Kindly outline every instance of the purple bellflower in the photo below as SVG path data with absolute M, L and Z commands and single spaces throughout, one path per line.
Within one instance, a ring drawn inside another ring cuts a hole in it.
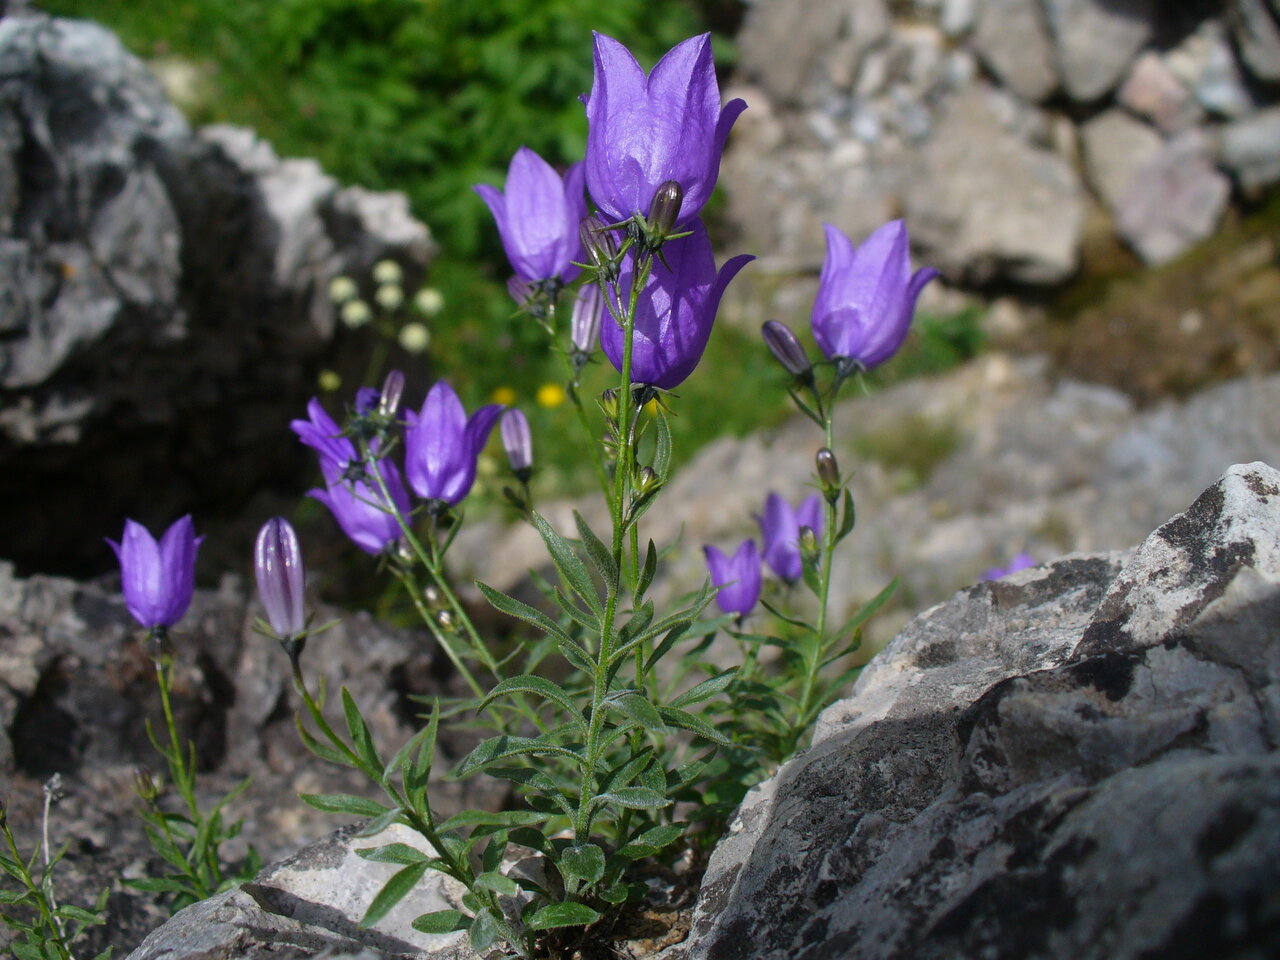
M 698 215 L 714 189 L 726 136 L 746 104 L 738 98 L 721 108 L 709 33 L 687 39 L 666 53 L 648 76 L 628 50 L 616 40 L 596 32 L 594 42 L 594 79 L 590 94 L 584 98 L 589 126 L 585 165 L 587 189 L 602 213 L 617 223 L 647 212 L 659 187 L 672 179 L 680 184 L 684 195 L 675 226 L 686 229 Z
M 812 327 L 816 342 L 829 360 L 854 362 L 868 369 L 883 363 L 898 350 L 906 337 L 920 291 L 939 271 L 925 267 L 912 274 L 907 231 L 901 219 L 879 227 L 858 247 L 832 223 L 825 224 L 827 250 L 812 313 Z
M 306 630 L 305 599 L 304 595 L 305 569 L 296 532 L 285 518 L 275 517 L 266 522 L 260 530 L 255 543 L 254 566 L 260 597 L 269 624 L 278 638 L 286 641 L 300 637 Z
M 733 257 L 717 272 L 710 241 L 701 222 L 694 222 L 689 236 L 668 241 L 661 251 L 670 269 L 656 258 L 646 285 L 638 297 L 635 316 L 631 381 L 670 390 L 685 380 L 698 364 L 706 346 L 724 289 L 741 268 L 755 257 L 746 254 Z M 620 317 L 603 324 L 600 335 L 601 348 L 617 370 L 621 371 L 625 343 Z M 634 267 L 633 258 L 625 260 L 618 283 L 623 302 L 628 302 Z
M 754 539 L 748 539 L 743 542 L 731 557 L 726 557 L 724 553 L 714 546 L 703 546 L 713 585 L 721 588 L 716 595 L 717 604 L 725 612 L 744 616 L 751 612 L 758 600 L 761 589 L 761 571 L 759 554 Z
M 787 581 L 797 581 L 803 572 L 801 552 L 799 545 L 800 529 L 807 526 L 816 532 L 822 528 L 822 500 L 819 494 L 810 495 L 795 509 L 777 493 L 770 493 L 766 499 L 764 513 L 759 519 L 763 538 L 763 558 L 778 576 Z
M 531 149 L 522 146 L 511 159 L 504 192 L 488 185 L 476 185 L 474 189 L 488 205 L 496 221 L 505 251 L 517 276 L 528 283 L 556 278 L 565 283 L 573 279 L 580 270 L 571 262 L 583 258 L 579 224 L 587 214 L 582 163 L 572 165 L 562 180 L 552 167 Z
M 145 527 L 127 518 L 120 543 L 107 539 L 121 564 L 122 588 L 127 608 L 135 620 L 147 629 L 163 629 L 177 623 L 186 612 L 193 595 L 196 554 L 203 537 L 195 537 L 192 517 L 188 514 L 172 524 L 158 543 Z
M 1031 555 L 1025 552 L 1020 552 L 1013 557 L 1007 565 L 994 567 L 984 572 L 980 579 L 984 581 L 991 580 L 996 580 L 1025 569 L 1035 566 L 1037 562 Z
M 526 481 L 531 474 L 533 461 L 531 429 L 526 415 L 517 408 L 513 407 L 506 410 L 501 419 L 501 437 L 513 474 Z
M 429 391 L 420 413 L 408 412 L 405 438 L 407 474 L 412 488 L 421 497 L 454 505 L 466 496 L 475 481 L 478 457 L 492 429 L 506 407 L 497 403 L 484 406 L 468 417 L 461 401 L 448 383 L 439 380 Z
M 375 477 L 369 476 L 350 438 L 342 435 L 341 428 L 327 413 L 315 397 L 307 406 L 309 420 L 292 420 L 291 428 L 303 442 L 318 452 L 325 488 L 309 490 L 308 494 L 328 508 L 343 531 L 357 546 L 371 554 L 378 554 L 400 537 L 401 531 L 393 510 L 407 516 L 410 510 L 410 503 L 399 469 L 388 459 L 379 460 L 374 467 L 386 486 L 391 502 L 387 505 Z

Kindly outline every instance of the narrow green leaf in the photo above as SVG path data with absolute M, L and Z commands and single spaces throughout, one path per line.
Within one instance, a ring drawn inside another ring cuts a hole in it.
M 430 726 L 421 729 L 405 742 L 387 763 L 383 770 L 383 782 L 389 781 L 396 770 L 407 766 L 410 757 L 415 749 L 428 735 L 430 731 Z
M 653 760 L 653 748 L 647 748 L 640 753 L 607 773 L 601 782 L 601 788 L 606 791 L 629 785 Z
M 295 714 L 295 725 L 300 738 L 306 748 L 320 759 L 338 766 L 347 767 L 353 767 L 352 760 L 347 754 L 328 744 L 321 742 L 305 728 L 301 714 Z
M 617 565 L 609 549 L 594 532 L 576 509 L 573 514 L 578 533 L 589 558 L 607 586 L 611 588 L 618 583 L 619 574 Z
M 844 491 L 843 506 L 840 525 L 836 533 L 834 542 L 838 543 L 850 534 L 855 526 L 856 514 L 854 500 L 851 492 L 847 487 Z
M 123 880 L 124 884 L 132 889 L 148 892 L 176 893 L 185 890 L 184 884 L 176 880 L 168 878 L 139 878 Z
M 616 883 L 602 891 L 598 891 L 600 897 L 609 903 L 616 905 L 623 903 L 627 900 L 628 894 L 628 886 L 623 883 Z
M 381 921 L 392 908 L 411 892 L 428 868 L 426 860 L 419 862 L 411 863 L 392 875 L 372 901 L 359 922 L 360 928 L 368 928 Z
M 672 732 L 654 706 L 636 692 L 626 692 L 619 695 L 612 696 L 606 700 L 606 705 L 610 708 L 635 722 L 639 726 L 654 733 L 663 734 Z
M 73 905 L 60 905 L 54 913 L 61 918 L 74 921 L 86 926 L 100 925 L 106 922 L 104 918 L 81 907 Z
M 669 480 L 670 465 L 672 450 L 672 436 L 669 421 L 664 411 L 660 409 L 657 412 L 657 431 L 655 453 L 653 465 L 654 471 L 663 482 Z
M 690 731 L 712 742 L 722 745 L 729 745 L 730 741 L 722 734 L 703 720 L 691 713 L 677 708 L 661 707 L 659 711 L 668 724 Z
M 446 831 L 468 826 L 474 827 L 483 826 L 516 827 L 525 826 L 545 821 L 548 815 L 539 811 L 525 810 L 494 812 L 469 810 L 460 812 L 437 826 L 439 831 Z
M 569 639 L 567 635 L 553 619 L 541 611 L 501 592 L 480 581 L 476 581 L 477 586 L 488 601 L 494 608 L 508 615 L 521 620 L 558 639 Z
M 556 865 L 567 885 L 590 885 L 596 883 L 603 875 L 605 867 L 604 853 L 598 845 L 588 843 L 570 845 L 561 852 Z
M 732 683 L 738 672 L 736 668 L 727 670 L 700 683 L 671 701 L 670 706 L 678 708 L 700 703 L 711 698 L 729 687 Z
M 536 510 L 532 515 L 532 522 L 544 540 L 555 566 L 567 585 L 588 605 L 598 620 L 603 614 L 603 609 L 595 586 L 585 566 L 570 546 Z
M 428 934 L 443 934 L 470 929 L 473 918 L 456 910 L 446 909 L 421 915 L 412 921 L 411 925 L 414 930 Z
M 489 871 L 476 876 L 475 885 L 503 895 L 512 896 L 516 895 L 520 892 L 520 888 L 515 881 L 497 871 Z
M 561 653 L 573 667 L 589 675 L 593 674 L 595 666 L 586 650 L 573 641 L 564 641 L 558 641 L 557 645 Z
M 560 607 L 572 620 L 591 634 L 600 634 L 600 619 L 590 611 L 584 609 L 574 602 L 560 586 L 556 586 L 553 590 L 554 599 Z
M 405 865 L 420 863 L 430 859 L 426 853 L 407 844 L 399 842 L 372 848 L 358 848 L 354 852 L 363 859 L 375 862 Z
M 499 929 L 495 918 L 489 910 L 482 910 L 477 912 L 469 929 L 469 933 L 472 947 L 477 953 L 484 954 L 498 937 Z
M 587 724 L 584 716 L 574 703 L 569 693 L 557 684 L 547 679 L 531 675 L 522 675 L 505 680 L 497 684 L 477 708 L 477 712 L 482 710 L 497 697 L 511 693 L 531 693 L 557 704 L 585 736 L 587 732 Z
M 574 811 L 572 805 L 552 778 L 545 772 L 531 768 L 512 767 L 508 768 L 490 767 L 485 770 L 487 775 L 501 779 L 505 779 L 534 788 L 553 801 L 566 815 L 572 815 Z
M 592 804 L 597 806 L 606 803 L 613 803 L 628 809 L 658 809 L 669 805 L 673 802 L 659 791 L 641 787 L 623 787 L 608 793 L 600 794 L 592 799 Z
M 344 794 L 299 794 L 299 798 L 308 805 L 324 812 L 339 814 L 346 814 L 361 817 L 378 817 L 384 814 L 387 808 L 376 802 L 365 798 Z
M 562 902 L 547 905 L 538 910 L 528 921 L 528 928 L 533 931 L 573 926 L 583 926 L 593 923 L 601 917 L 600 913 L 584 904 L 572 902 Z
M 806 555 L 802 550 L 802 580 L 815 596 L 821 596 L 821 554 L 813 555 Z
M 510 842 L 526 847 L 548 856 L 554 856 L 554 850 L 547 838 L 539 831 L 526 827 L 513 829 L 509 835 Z
M 788 615 L 768 601 L 762 598 L 760 602 L 773 616 L 789 624 L 805 630 L 811 633 L 816 631 L 816 627 L 812 624 L 802 618 Z
M 896 577 L 874 597 L 864 605 L 842 625 L 836 636 L 843 636 L 856 630 L 868 620 L 892 597 L 900 582 L 900 578 Z
M 652 582 L 656 572 L 658 559 L 658 554 L 653 540 L 649 539 L 645 559 L 639 577 L 636 593 L 637 600 L 643 597 Z
M 433 707 L 426 734 L 419 746 L 411 769 L 406 765 L 404 769 L 406 790 L 412 800 L 419 805 L 425 804 L 425 793 L 434 759 L 434 753 L 441 710 L 438 697 L 433 701 Z
M 495 762 L 519 756 L 552 755 L 565 757 L 580 765 L 584 762 L 580 754 L 544 739 L 502 735 L 481 742 L 459 764 L 454 774 L 459 779 Z
M 360 758 L 374 777 L 382 770 L 383 766 L 373 742 L 371 731 L 346 687 L 342 687 L 341 696 L 346 722 L 356 755 Z

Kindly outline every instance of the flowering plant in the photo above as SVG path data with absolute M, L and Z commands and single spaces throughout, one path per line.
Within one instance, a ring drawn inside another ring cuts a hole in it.
M 369 820 L 355 835 L 359 856 L 398 868 L 365 909 L 362 926 L 377 924 L 430 871 L 446 874 L 466 890 L 457 908 L 423 914 L 412 925 L 427 934 L 466 930 L 474 949 L 525 958 L 571 956 L 603 921 L 646 896 L 640 862 L 667 858 L 716 836 L 745 791 L 803 743 L 818 714 L 853 676 L 861 626 L 890 595 L 893 585 L 838 625 L 828 609 L 835 549 L 855 528 L 854 499 L 832 451 L 835 401 L 843 385 L 897 350 L 930 270 L 911 272 L 905 228 L 890 223 L 857 247 L 831 226 L 812 332 L 827 360 L 813 365 L 796 335 L 781 323 L 765 324 L 764 342 L 790 376 L 789 395 L 824 432 L 811 496 L 770 492 L 759 518 L 762 546 L 748 538 L 731 553 L 705 545 L 709 576 L 694 590 L 667 602 L 660 572 L 667 549 L 642 535 L 642 522 L 672 476 L 671 391 L 695 373 L 726 287 L 752 257 L 737 255 L 718 268 L 699 213 L 715 185 L 724 140 L 745 103 L 721 104 L 707 35 L 679 43 L 647 76 L 621 43 L 597 34 L 586 159 L 561 176 L 529 149 L 517 151 L 504 188 L 476 187 L 493 214 L 515 274 L 509 287 L 521 308 L 547 332 L 564 362 L 565 392 L 581 425 L 608 514 L 608 529 L 598 531 L 579 513 L 559 528 L 539 511 L 529 483 L 535 468 L 533 433 L 523 412 L 494 403 L 469 413 L 447 381 L 436 381 L 417 410 L 401 411 L 405 378 L 393 370 L 378 389 L 362 387 L 341 424 L 315 399 L 291 429 L 316 454 L 324 486 L 311 491 L 354 543 L 397 580 L 472 696 L 463 702 L 432 702 L 424 727 L 387 757 L 350 692 L 339 690 L 342 724 L 330 723 L 324 688 L 310 685 L 304 656 L 309 635 L 302 551 L 290 523 L 278 516 L 264 524 L 255 545 L 255 570 L 265 616 L 258 629 L 282 643 L 300 702 L 298 734 L 317 758 L 361 772 L 381 793 L 380 801 L 343 794 L 303 795 L 318 810 Z M 224 801 L 204 815 L 195 802 L 192 763 L 172 724 L 163 643 L 190 601 L 197 541 L 186 517 L 157 542 L 131 522 L 118 550 L 128 607 L 152 637 L 170 740 L 160 749 L 189 808 L 184 816 L 150 808 L 152 839 L 187 868 L 155 885 L 189 901 L 228 884 L 216 855 Z M 533 630 L 534 637 L 505 652 L 484 638 L 460 600 L 446 565 L 483 448 L 497 424 L 518 489 L 505 492 L 545 545 L 554 573 L 539 605 L 476 584 L 493 608 Z M 460 713 L 472 716 L 486 735 L 450 772 L 456 778 L 491 776 L 511 783 L 520 802 L 512 809 L 439 816 L 430 796 L 438 727 Z M 599 346 L 619 377 L 590 410 L 580 395 L 580 374 Z M 422 847 L 379 841 L 392 823 L 420 833 Z M 741 654 L 728 670 L 702 655 L 718 640 Z M 175 840 L 185 822 L 196 832 L 188 853 Z M 559 321 L 564 295 L 574 298 L 567 331 Z M 763 562 L 783 581 L 781 591 L 764 582 Z M 814 595 L 806 607 L 792 595 L 799 583 Z

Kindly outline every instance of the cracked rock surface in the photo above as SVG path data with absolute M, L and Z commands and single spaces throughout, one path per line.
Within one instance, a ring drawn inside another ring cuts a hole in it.
M 744 958 L 1081 958 L 1270 957 L 1280 951 L 1280 755 L 1280 472 L 1258 463 L 1233 467 L 1186 510 L 1157 529 L 1132 555 L 1077 555 L 963 592 L 912 621 L 864 673 L 851 697 L 826 711 L 812 747 L 751 794 L 710 862 L 688 942 L 669 956 L 701 960 Z

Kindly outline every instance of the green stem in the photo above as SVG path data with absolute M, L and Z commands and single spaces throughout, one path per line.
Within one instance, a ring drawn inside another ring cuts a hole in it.
M 12 868 L 17 870 L 19 881 L 32 895 L 43 926 L 53 933 L 53 940 L 42 938 L 44 943 L 52 944 L 58 953 L 60 960 L 73 960 L 63 931 L 53 911 L 57 907 L 51 907 L 51 898 L 52 880 L 47 868 L 41 882 L 37 883 L 28 870 L 25 859 L 18 850 L 15 839 L 6 821 L 0 829 L 3 833 L 12 858 Z M 47 856 L 47 842 L 44 851 Z M 45 889 L 48 884 L 49 890 Z

